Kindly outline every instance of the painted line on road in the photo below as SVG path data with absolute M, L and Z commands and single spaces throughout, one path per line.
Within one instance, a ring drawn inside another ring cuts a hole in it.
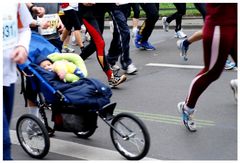
M 158 122 L 163 123 L 177 125 L 182 125 L 182 120 L 180 116 L 179 117 L 175 116 L 159 114 L 148 113 L 142 112 L 131 111 L 129 110 L 118 109 L 114 111 L 116 112 L 114 113 L 128 112 L 133 114 L 137 116 L 142 119 L 150 121 Z M 215 126 L 215 122 L 213 121 L 199 119 L 195 119 L 196 123 L 198 127 L 211 126 Z
M 145 65 L 148 66 L 162 67 L 177 68 L 192 69 L 202 69 L 203 67 L 204 66 L 192 65 L 184 65 L 174 64 L 170 64 L 156 63 L 149 63 Z
M 49 152 L 57 153 L 58 154 L 72 157 L 87 160 L 126 160 L 121 154 L 116 151 L 114 151 L 97 147 L 89 146 L 72 142 L 54 138 L 50 138 L 50 150 Z M 15 130 L 10 130 L 10 133 L 12 144 L 20 145 L 17 138 Z M 146 157 L 141 160 L 157 160 L 155 159 L 147 157 Z
M 157 63 L 149 63 L 145 65 L 148 66 L 157 67 L 161 67 L 176 68 L 191 69 L 203 69 L 204 66 L 196 65 L 186 65 L 172 64 Z M 225 70 L 228 71 L 237 71 L 237 68 L 236 67 L 231 70 Z

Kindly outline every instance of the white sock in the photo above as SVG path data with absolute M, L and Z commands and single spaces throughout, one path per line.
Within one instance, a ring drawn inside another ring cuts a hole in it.
M 194 108 L 192 108 L 188 107 L 185 103 L 184 105 L 184 110 L 185 110 L 189 113 L 190 113 L 194 112 Z
M 28 107 L 29 109 L 29 113 L 35 115 L 37 117 L 39 117 L 39 111 L 38 107 Z

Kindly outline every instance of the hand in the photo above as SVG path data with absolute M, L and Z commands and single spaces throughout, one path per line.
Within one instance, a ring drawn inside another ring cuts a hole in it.
M 58 75 L 61 80 L 63 80 L 65 78 L 66 72 L 64 70 L 60 70 L 62 71 L 57 72 Z
M 41 16 L 42 18 L 45 13 L 45 9 L 43 7 L 39 7 L 35 6 L 32 8 L 32 10 L 37 16 L 41 18 Z
M 50 27 L 50 22 L 46 21 L 42 21 L 40 27 L 43 29 L 48 29 L 46 28 Z
M 23 64 L 27 59 L 28 54 L 27 53 L 26 49 L 22 46 L 17 46 L 13 51 L 11 55 L 12 60 L 18 64 Z

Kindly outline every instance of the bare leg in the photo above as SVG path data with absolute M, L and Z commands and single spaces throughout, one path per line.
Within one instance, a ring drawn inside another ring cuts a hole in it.
M 202 39 L 202 29 L 198 31 L 197 31 L 187 39 L 190 44 L 194 42 L 198 41 Z
M 84 46 L 82 39 L 80 30 L 75 30 L 74 33 L 75 38 L 77 43 L 80 47 L 81 48 L 85 47 Z

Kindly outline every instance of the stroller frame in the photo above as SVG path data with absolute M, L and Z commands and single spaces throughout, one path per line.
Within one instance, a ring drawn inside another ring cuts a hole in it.
M 115 147 L 120 154 L 129 160 L 139 160 L 145 157 L 149 151 L 150 145 L 150 138 L 149 133 L 144 123 L 136 116 L 130 113 L 125 112 L 114 115 L 114 110 L 117 104 L 118 103 L 111 103 L 106 105 L 100 109 L 88 111 L 94 113 L 107 124 L 110 128 L 110 133 L 111 139 Z M 30 155 L 31 157 L 40 159 L 46 156 L 49 151 L 50 147 L 50 136 L 54 135 L 54 130 L 49 127 L 48 121 L 45 110 L 50 110 L 54 109 L 50 105 L 46 103 L 45 98 L 41 92 L 38 92 L 38 97 L 37 104 L 39 108 L 39 112 L 43 120 L 43 122 L 38 118 L 33 115 L 29 114 L 25 114 L 21 116 L 18 120 L 16 125 L 17 137 L 20 144 L 26 153 Z M 56 90 L 42 78 L 40 74 L 29 65 L 27 65 L 23 70 L 27 69 L 28 73 L 22 70 L 23 74 L 30 76 L 34 76 L 38 78 L 40 82 L 46 86 L 50 91 L 58 97 L 59 101 L 64 102 L 68 102 L 68 100 L 60 91 Z M 96 128 L 90 128 L 89 130 L 84 132 L 80 131 L 72 131 L 80 138 L 87 138 L 94 134 Z

